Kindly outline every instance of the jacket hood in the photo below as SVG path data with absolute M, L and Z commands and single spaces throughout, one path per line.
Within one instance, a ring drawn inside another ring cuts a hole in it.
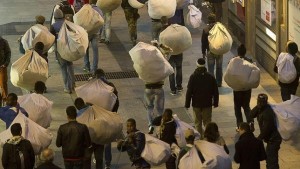
M 7 141 L 8 144 L 11 144 L 16 145 L 20 143 L 20 141 L 24 139 L 22 136 L 14 136 L 8 140 Z

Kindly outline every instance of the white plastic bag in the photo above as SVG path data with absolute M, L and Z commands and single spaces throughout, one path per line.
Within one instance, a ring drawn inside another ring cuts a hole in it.
M 173 25 L 168 26 L 165 30 L 160 33 L 159 38 L 160 43 L 161 43 L 168 46 L 169 47 L 173 50 L 172 55 L 176 55 L 182 53 L 186 50 L 192 46 L 192 39 L 191 34 L 188 29 L 184 26 L 176 24 L 171 24 Z
M 145 6 L 146 5 L 141 3 L 137 0 L 128 0 L 128 3 L 134 8 L 139 9 Z
M 145 142 L 145 147 L 142 153 L 141 152 L 141 157 L 149 163 L 154 166 L 156 166 L 160 165 L 164 163 L 168 160 L 171 155 L 171 150 L 169 144 L 166 143 L 148 134 L 145 134 L 146 144 Z
M 227 30 L 225 26 L 218 22 L 214 25 L 214 26 L 209 32 L 208 40 L 209 42 L 209 48 L 211 53 L 218 55 L 222 55 L 230 51 L 232 44 L 233 41 L 231 36 Z
M 104 23 L 104 21 L 101 15 L 95 10 L 94 10 L 90 4 L 86 4 L 74 15 L 73 20 L 74 18 L 74 23 L 82 27 L 86 30 L 89 35 L 92 35 L 98 33 L 101 27 Z
M 28 114 L 30 119 L 35 122 L 41 126 L 45 128 L 47 128 L 49 127 L 52 120 L 51 115 L 51 113 L 53 102 L 48 100 L 47 98 L 40 94 L 33 93 L 31 94 L 27 94 L 22 96 L 18 96 L 18 102 L 20 105 L 20 106 L 24 108 Z
M 186 21 L 187 25 L 191 26 L 192 28 L 196 28 L 200 27 L 202 20 L 202 13 L 198 8 L 193 5 L 189 5 L 188 7 L 189 11 L 187 14 Z
M 91 139 L 93 143 L 100 144 L 102 145 L 110 143 L 116 139 L 122 132 L 123 125 L 122 123 L 122 119 L 120 115 L 116 113 L 108 111 L 96 105 L 92 105 L 94 106 L 91 106 L 76 119 L 80 123 L 86 124 L 89 130 L 89 132 Z
M 278 78 L 280 82 L 285 83 L 290 83 L 294 81 L 296 79 L 297 75 L 297 71 L 294 64 L 294 57 L 288 53 L 284 53 L 282 52 L 279 56 L 277 60 L 276 66 L 278 67 Z
M 136 46 L 129 51 L 129 53 L 134 64 L 133 66 L 139 76 L 139 78 L 146 82 L 151 83 L 155 83 L 163 80 L 170 75 L 174 73 L 174 71 L 172 67 L 169 63 L 164 57 L 163 55 L 158 48 L 152 45 L 143 42 L 139 42 Z
M 27 30 L 21 39 L 21 42 L 25 51 L 33 48 L 37 42 L 41 42 L 44 44 L 44 48 L 43 52 L 47 52 L 51 47 L 54 43 L 55 39 L 55 36 L 51 34 L 47 28 L 47 27 L 44 26 L 40 24 L 37 24 L 33 26 L 28 30 Z
M 257 88 L 259 86 L 260 80 L 260 69 L 255 65 L 239 57 L 235 57 L 230 60 L 230 61 L 227 67 L 224 75 L 224 79 L 225 81 L 228 85 L 230 87 L 235 91 L 245 91 L 253 88 Z
M 116 9 L 121 5 L 122 1 L 123 0 L 98 0 L 96 4 L 104 13 L 110 12 Z
M 57 42 L 57 50 L 63 59 L 67 60 L 68 61 L 75 61 L 81 58 L 86 54 L 86 49 L 87 51 L 89 41 L 87 32 L 80 26 L 66 20 L 65 20 L 59 32 Z
M 161 19 L 162 16 L 167 16 L 165 17 L 170 18 L 174 16 L 176 8 L 176 0 L 164 0 L 162 4 L 162 1 L 160 0 L 149 0 L 148 3 L 148 12 L 150 17 L 154 19 Z
M 22 135 L 23 137 L 31 142 L 35 155 L 36 155 L 40 154 L 42 150 L 48 147 L 51 143 L 53 136 L 50 132 L 50 131 L 42 127 L 31 120 L 21 113 L 19 113 L 14 120 L 11 125 L 16 123 L 20 123 L 22 127 Z M 0 133 L 1 146 L 2 145 L 3 145 L 6 141 L 12 137 L 12 135 L 10 129 L 11 126 L 8 129 Z
M 94 79 L 86 83 L 81 86 L 75 88 L 76 93 L 78 97 L 80 97 L 86 102 L 88 102 L 94 104 L 103 108 L 110 111 L 112 110 L 116 102 L 117 98 L 117 96 L 113 93 L 114 89 L 114 88 L 108 85 L 101 80 L 99 79 Z
M 45 83 L 48 77 L 48 65 L 45 59 L 41 57 L 38 53 L 32 50 L 25 52 L 25 55 L 20 58 L 12 64 L 10 73 L 11 81 L 13 85 L 30 91 L 34 89 L 34 84 L 38 81 L 42 81 Z

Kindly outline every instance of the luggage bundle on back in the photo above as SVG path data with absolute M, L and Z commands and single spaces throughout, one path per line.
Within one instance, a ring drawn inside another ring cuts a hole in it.
M 150 17 L 154 19 L 161 19 L 162 16 L 167 16 L 165 17 L 170 18 L 174 16 L 176 8 L 176 0 L 164 0 L 163 4 L 161 0 L 149 0 L 148 3 L 148 12 Z
M 188 7 L 189 11 L 187 14 L 186 21 L 187 25 L 191 26 L 192 28 L 196 28 L 200 27 L 202 20 L 202 13 L 198 8 L 193 5 L 189 5 Z
M 225 26 L 218 22 L 214 25 L 214 26 L 209 32 L 208 40 L 209 42 L 209 48 L 211 53 L 218 55 L 222 55 L 230 51 L 232 44 L 233 41 L 231 36 L 227 30 Z
M 104 13 L 109 12 L 110 12 L 116 9 L 121 5 L 122 1 L 123 0 L 98 0 L 96 4 Z
M 278 57 L 276 65 L 278 69 L 278 78 L 280 82 L 285 83 L 290 83 L 294 81 L 296 79 L 297 75 L 297 71 L 294 64 L 294 57 L 288 53 L 284 53 L 282 52 Z
M 137 0 L 128 0 L 128 2 L 132 7 L 137 9 L 141 8 L 145 6 L 145 4 L 141 3 Z

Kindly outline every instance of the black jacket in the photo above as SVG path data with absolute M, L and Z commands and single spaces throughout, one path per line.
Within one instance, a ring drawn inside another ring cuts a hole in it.
M 275 114 L 273 110 L 270 105 L 268 105 L 268 104 L 261 108 L 258 108 L 257 106 L 252 109 L 251 112 L 250 116 L 253 118 L 256 118 L 257 116 L 258 125 L 259 123 L 260 133 L 258 137 L 258 138 L 265 141 L 266 143 L 274 141 L 281 141 L 281 137 L 277 129 L 276 119 Z
M 61 169 L 61 168 L 55 165 L 51 162 L 46 162 L 42 164 L 37 167 L 36 169 Z
M 187 88 L 185 106 L 185 107 L 189 109 L 191 100 L 192 100 L 192 105 L 193 107 L 202 108 L 211 107 L 213 104 L 216 108 L 217 107 L 219 102 L 219 94 L 217 84 L 215 78 L 206 71 L 206 68 L 197 68 L 193 74 L 190 77 Z
M 83 158 L 84 154 L 84 150 L 90 146 L 91 144 L 91 140 L 87 126 L 76 121 L 71 121 L 67 123 L 60 126 L 58 130 L 56 144 L 57 147 L 62 147 L 62 152 L 64 160 L 65 159 L 79 159 Z
M 167 122 L 163 124 L 161 124 L 162 120 L 162 116 L 158 116 L 153 120 L 152 124 L 156 126 L 160 126 L 161 130 L 160 135 L 160 140 L 161 140 L 169 144 L 170 146 L 173 143 L 177 144 L 177 141 L 175 137 L 177 125 L 175 121 L 172 118 L 172 120 Z
M 235 153 L 234 158 L 235 162 L 239 163 L 240 165 L 239 169 L 260 169 L 260 161 L 262 161 L 266 159 L 266 154 L 264 146 L 262 141 L 256 138 L 252 132 L 246 132 L 241 135 L 238 141 L 235 145 Z
M 9 65 L 11 57 L 11 51 L 8 43 L 7 40 L 3 39 L 0 35 L 0 66 L 4 65 L 6 67 Z
M 208 24 L 203 30 L 201 38 L 201 42 L 202 46 L 201 45 L 202 49 L 202 54 L 205 55 L 209 52 L 209 42 L 208 40 L 209 32 L 213 27 L 215 24 L 216 23 L 211 23 L 213 24 Z

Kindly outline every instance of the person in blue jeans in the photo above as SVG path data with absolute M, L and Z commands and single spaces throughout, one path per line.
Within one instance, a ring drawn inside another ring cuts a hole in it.
M 100 42 L 101 43 L 105 43 L 107 46 L 110 42 L 111 32 L 111 22 L 112 12 L 105 12 L 104 15 L 104 25 L 101 30 L 100 39 L 99 43 Z

